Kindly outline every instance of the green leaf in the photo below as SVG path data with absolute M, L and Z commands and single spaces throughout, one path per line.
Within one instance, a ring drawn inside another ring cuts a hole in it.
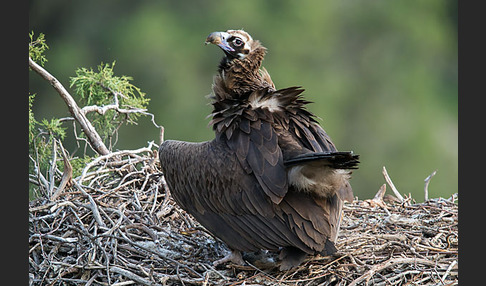
M 45 50 L 49 49 L 45 41 L 45 35 L 41 32 L 35 41 L 34 38 L 34 32 L 32 31 L 29 35 L 30 40 L 29 47 L 29 57 L 34 61 L 42 66 L 44 66 L 45 62 L 47 62 L 47 59 L 44 54 Z
M 54 119 L 54 118 L 49 121 L 47 119 L 43 118 L 40 123 L 41 127 L 46 129 L 51 135 L 59 138 L 62 140 L 65 138 L 66 134 L 65 132 L 66 128 L 61 126 L 63 125 L 59 119 Z
M 147 109 L 149 100 L 142 91 L 130 82 L 134 79 L 129 76 L 115 76 L 114 69 L 116 61 L 112 63 L 102 63 L 98 65 L 96 70 L 84 68 L 78 68 L 76 71 L 76 76 L 70 78 L 70 87 L 74 89 L 76 95 L 81 106 L 95 105 L 101 107 L 107 105 L 115 104 L 115 96 L 118 101 L 119 108 L 128 109 Z M 113 136 L 120 125 L 126 123 L 135 124 L 141 114 L 137 113 L 121 114 L 113 110 L 109 110 L 105 114 L 89 113 L 86 115 L 100 135 L 105 140 Z

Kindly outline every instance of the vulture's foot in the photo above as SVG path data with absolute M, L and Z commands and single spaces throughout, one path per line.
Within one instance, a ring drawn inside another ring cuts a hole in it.
M 281 259 L 280 268 L 279 266 L 280 271 L 285 271 L 291 269 L 300 265 L 307 257 L 307 253 L 306 253 L 301 250 L 294 247 L 286 247 L 281 250 L 279 257 Z
M 231 252 L 221 259 L 217 260 L 213 262 L 213 266 L 216 266 L 220 264 L 228 262 L 232 262 L 239 265 L 244 265 L 245 263 L 242 257 L 242 255 L 240 251 L 235 250 L 231 250 Z

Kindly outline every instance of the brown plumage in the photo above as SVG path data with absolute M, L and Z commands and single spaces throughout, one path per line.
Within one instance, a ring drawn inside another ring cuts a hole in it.
M 225 242 L 232 251 L 232 255 L 215 262 L 217 264 L 230 260 L 243 264 L 240 251 L 280 250 L 280 270 L 286 270 L 298 265 L 309 255 L 330 255 L 336 251 L 334 244 L 338 234 L 343 200 L 353 200 L 353 193 L 349 183 L 350 169 L 356 169 L 359 157 L 351 152 L 338 152 L 329 137 L 305 107 L 309 102 L 302 98 L 303 88 L 293 87 L 276 90 L 268 72 L 260 66 L 267 50 L 243 30 L 230 30 L 210 34 L 205 42 L 219 46 L 225 53 L 214 80 L 211 98 L 213 107 L 211 124 L 215 132 L 215 139 L 207 142 L 195 143 L 168 140 L 162 143 L 159 150 L 161 166 L 175 201 L 213 234 Z

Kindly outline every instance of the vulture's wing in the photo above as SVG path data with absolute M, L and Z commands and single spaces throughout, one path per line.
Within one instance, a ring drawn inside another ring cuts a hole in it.
M 258 182 L 264 192 L 274 203 L 278 204 L 285 195 L 288 187 L 286 169 L 283 162 L 283 155 L 279 145 L 278 135 L 273 126 L 274 120 L 274 116 L 270 110 L 266 108 L 261 108 L 259 100 L 267 94 L 266 90 L 258 90 L 250 94 L 246 104 L 228 104 L 229 107 L 213 115 L 213 120 L 209 123 L 214 126 L 217 134 L 217 140 L 228 147 L 229 151 L 235 153 L 240 164 L 247 174 L 253 176 Z
M 305 109 L 306 104 L 311 103 L 300 96 L 304 90 L 300 87 L 290 87 L 275 91 L 286 110 L 282 126 L 284 127 L 280 131 L 280 146 L 283 153 L 285 166 L 289 168 L 296 165 L 303 166 L 307 166 L 307 170 L 316 168 L 315 175 L 323 177 L 328 176 L 328 172 L 322 169 L 323 166 L 328 166 L 333 169 L 353 169 L 357 168 L 359 156 L 349 152 L 339 152 L 328 135 L 316 120 L 314 115 Z M 353 193 L 350 184 L 346 181 L 341 187 L 334 190 L 336 194 L 326 199 L 314 198 L 315 202 L 321 205 L 322 209 L 326 212 L 325 219 L 318 218 L 314 221 L 326 221 L 331 227 L 330 232 L 326 233 L 333 242 L 337 238 L 341 217 L 343 200 L 353 201 Z M 291 205 L 295 205 L 294 209 L 299 209 L 299 198 L 292 198 L 290 195 L 287 200 Z
M 159 151 L 161 165 L 174 198 L 181 207 L 192 215 L 205 227 L 212 233 L 224 241 L 230 248 L 243 251 L 255 251 L 259 249 L 275 250 L 285 246 L 293 246 L 311 254 L 317 252 L 325 251 L 325 243 L 331 228 L 328 222 L 319 218 L 329 214 L 329 208 L 324 209 L 309 196 L 305 195 L 300 196 L 296 206 L 293 196 L 285 196 L 280 205 L 273 204 L 254 174 L 248 172 L 242 166 L 236 152 L 232 151 L 224 141 L 215 140 L 203 143 L 191 143 L 169 140 L 161 144 Z M 237 130 L 233 134 L 241 133 Z
M 241 118 L 239 125 L 239 130 L 234 131 L 231 138 L 227 139 L 228 146 L 237 156 L 239 162 L 248 175 L 254 176 L 265 193 L 274 203 L 278 204 L 287 192 L 287 175 L 283 160 L 282 152 L 278 144 L 278 138 L 270 122 L 264 119 L 258 117 L 253 121 L 246 116 Z M 252 112 L 264 114 L 264 111 L 258 110 Z
M 225 105 L 218 113 L 214 113 L 212 123 L 215 128 L 217 136 L 213 141 L 201 143 L 192 143 L 176 141 L 166 141 L 160 145 L 159 154 L 161 165 L 174 198 L 181 207 L 195 217 L 201 224 L 235 250 L 250 251 L 261 249 L 277 250 L 281 247 L 291 246 L 310 254 L 319 253 L 331 253 L 335 251 L 334 245 L 328 239 L 335 240 L 338 225 L 342 201 L 335 196 L 328 198 L 319 198 L 312 194 L 298 191 L 289 186 L 286 164 L 300 164 L 307 161 L 334 159 L 341 163 L 338 155 L 329 156 L 329 151 L 336 152 L 334 146 L 323 130 L 313 120 L 312 115 L 300 107 L 308 103 L 298 97 L 302 89 L 290 88 L 273 93 L 256 91 L 248 97 L 248 105 L 234 104 L 230 101 L 221 103 Z M 293 105 L 294 109 L 283 110 L 283 107 Z M 292 155 L 284 159 L 284 153 Z M 319 158 L 311 157 L 320 153 Z M 287 141 L 281 136 L 289 137 Z

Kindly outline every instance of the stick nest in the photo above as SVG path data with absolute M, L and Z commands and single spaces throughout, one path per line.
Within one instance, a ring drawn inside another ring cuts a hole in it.
M 414 203 L 410 197 L 398 203 L 393 198 L 383 201 L 384 185 L 380 195 L 371 200 L 356 200 L 352 203 L 346 203 L 340 232 L 336 245 L 339 250 L 333 257 L 311 257 L 299 267 L 285 272 L 280 272 L 274 263 L 267 264 L 254 260 L 243 266 L 228 263 L 214 268 L 212 263 L 228 252 L 224 244 L 207 232 L 193 218 L 178 207 L 171 198 L 158 162 L 156 151 L 145 147 L 136 152 L 118 152 L 99 157 L 87 165 L 82 175 L 59 187 L 44 186 L 56 194 L 55 199 L 48 191 L 29 203 L 29 267 L 30 285 L 259 285 L 458 285 L 458 204 L 456 194 L 448 199 L 432 199 L 422 203 Z M 267 258 L 275 259 L 275 253 L 263 253 Z

